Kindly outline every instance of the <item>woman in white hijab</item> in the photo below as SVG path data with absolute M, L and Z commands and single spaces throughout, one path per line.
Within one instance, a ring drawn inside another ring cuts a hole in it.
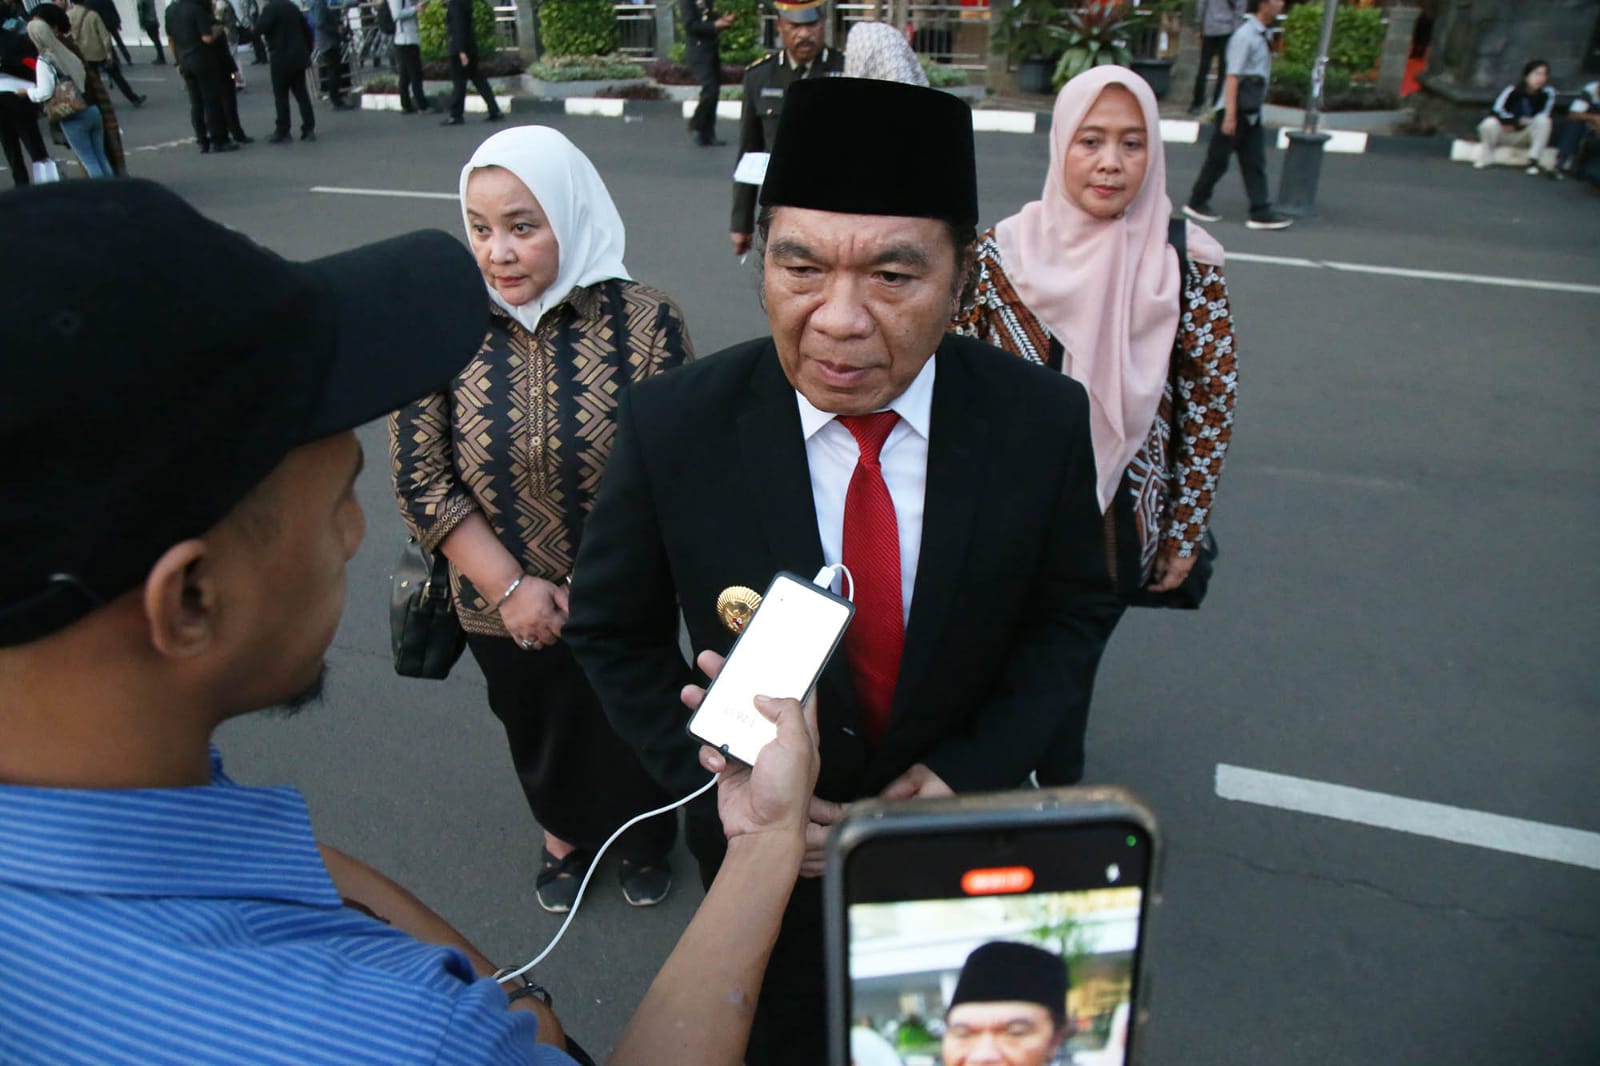
M 682 314 L 667 295 L 632 281 L 624 264 L 625 235 L 620 215 L 592 162 L 558 131 L 530 125 L 501 131 L 483 143 L 460 172 L 460 195 L 469 243 L 484 277 L 489 305 L 484 346 L 446 391 L 419 400 L 391 416 L 391 455 L 396 493 L 404 519 L 423 546 L 449 559 L 454 602 L 470 648 L 487 679 L 489 706 L 505 727 L 513 762 L 544 841 L 536 892 L 541 907 L 557 913 L 569 910 L 594 851 L 628 817 L 669 801 L 610 726 L 561 634 L 567 615 L 567 578 L 615 436 L 614 411 L 626 386 L 693 358 Z M 673 818 L 656 818 L 637 826 L 618 842 L 624 894 L 637 907 L 660 902 L 672 885 L 666 857 L 676 838 Z
M 925 87 L 929 85 L 927 76 L 903 32 L 886 23 L 861 21 L 854 24 L 849 32 L 846 43 L 844 76 L 901 82 Z

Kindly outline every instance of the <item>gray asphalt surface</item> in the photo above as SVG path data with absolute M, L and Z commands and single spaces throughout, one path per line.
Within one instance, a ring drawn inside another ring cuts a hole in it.
M 1210 600 L 1198 616 L 1135 611 L 1115 637 L 1102 670 L 1090 738 L 1090 780 L 1128 784 L 1151 801 L 1166 832 L 1166 904 L 1148 954 L 1154 985 L 1148 1053 L 1153 1064 L 1600 1062 L 1600 872 L 1217 798 L 1212 779 L 1221 762 L 1581 829 L 1599 830 L 1595 603 L 1600 600 L 1600 363 L 1596 360 L 1600 296 L 1356 274 L 1238 260 L 1228 270 L 1240 340 L 1240 414 L 1214 521 L 1223 549 Z M 370 462 L 359 486 L 370 531 L 350 570 L 350 603 L 333 649 L 327 703 L 290 721 L 257 715 L 219 734 L 235 776 L 302 787 L 322 835 L 408 884 L 501 962 L 531 957 L 557 929 L 533 900 L 538 841 L 470 659 L 444 684 L 401 680 L 389 669 L 386 577 L 403 535 L 388 489 L 381 425 L 362 431 Z M 1318 219 L 1276 235 L 1245 231 L 1239 178 L 1227 176 L 1213 201 L 1230 217 L 1211 228 L 1231 252 L 1600 284 L 1600 198 L 1584 188 L 1427 158 L 1328 157 Z M 272 147 L 265 68 L 251 68 L 243 121 L 262 142 L 230 156 L 200 157 L 191 144 L 133 153 L 133 172 L 169 183 L 205 211 L 293 258 L 317 256 L 420 226 L 461 227 L 451 202 L 313 195 L 314 185 L 453 192 L 460 164 L 491 127 L 382 113 L 320 114 L 319 144 Z M 679 299 L 701 354 L 764 331 L 753 271 L 730 256 L 725 231 L 733 150 L 694 150 L 680 122 L 666 117 L 637 121 L 549 118 L 593 157 L 628 223 L 630 270 Z M 608 862 L 564 944 L 539 971 L 571 1033 L 603 1055 L 700 897 L 687 853 L 678 854 L 679 887 L 665 906 L 636 912 L 624 904 Z M 979 136 L 986 224 L 1037 195 L 1047 161 L 1044 137 Z M 121 111 L 129 146 L 156 145 L 189 135 L 176 75 L 141 63 L 130 71 L 150 105 Z M 1203 150 L 1169 145 L 1170 191 L 1181 201 Z

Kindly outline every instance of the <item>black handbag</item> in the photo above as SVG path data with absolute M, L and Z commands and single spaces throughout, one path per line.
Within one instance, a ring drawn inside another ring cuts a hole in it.
M 441 554 L 428 553 L 415 539 L 409 539 L 402 550 L 393 575 L 390 615 L 393 658 L 396 673 L 402 676 L 429 679 L 444 679 L 464 651 L 466 636 L 455 613 L 451 596 L 448 560 Z
M 1263 108 L 1265 100 L 1266 79 L 1259 75 L 1239 76 L 1236 100 L 1236 110 L 1241 115 L 1250 115 L 1260 112 Z

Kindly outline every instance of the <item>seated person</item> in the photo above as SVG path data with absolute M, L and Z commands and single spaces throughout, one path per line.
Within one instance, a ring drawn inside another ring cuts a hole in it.
M 1578 96 L 1569 107 L 1567 117 L 1559 124 L 1556 134 L 1557 158 L 1553 176 L 1559 180 L 1568 176 L 1583 177 L 1586 171 L 1600 170 L 1600 115 L 1600 81 L 1591 81 L 1585 85 Z
M 272 705 L 295 708 L 314 698 L 344 603 L 345 569 L 365 531 L 354 487 L 363 459 L 354 428 L 441 386 L 479 350 L 484 328 L 482 281 L 470 255 L 446 233 L 414 233 L 307 264 L 291 264 L 201 214 L 153 182 L 56 183 L 0 196 L 0 231 L 30 250 L 39 269 L 0 289 L 8 352 L 27 353 L 29 369 L 0 389 L 0 437 L 13 457 L 0 551 L 0 966 L 12 993 L 0 998 L 0 1059 L 10 1062 L 266 1063 L 570 1063 L 562 1027 L 533 985 L 502 987 L 493 964 L 434 912 L 383 875 L 316 841 L 303 798 L 293 788 L 242 788 L 227 777 L 210 737 L 223 721 Z M 815 710 L 778 700 L 761 707 L 779 728 L 753 770 L 727 774 L 717 788 L 729 853 L 702 906 L 619 1041 L 613 1063 L 740 1063 L 762 973 L 803 857 L 807 804 L 817 777 Z M 187 295 L 185 317 L 137 313 L 179 290 Z M 723 771 L 720 755 L 701 752 L 704 769 Z M 83 272 L 86 258 L 113 269 Z
M 1527 174 L 1541 174 L 1540 160 L 1550 141 L 1553 127 L 1552 113 L 1555 101 L 1555 91 L 1548 85 L 1550 70 L 1547 61 L 1536 59 L 1527 63 L 1518 82 L 1503 89 L 1496 99 L 1489 114 L 1479 124 L 1480 154 L 1474 168 L 1482 169 L 1492 165 L 1495 149 L 1500 145 L 1526 148 L 1528 152 Z

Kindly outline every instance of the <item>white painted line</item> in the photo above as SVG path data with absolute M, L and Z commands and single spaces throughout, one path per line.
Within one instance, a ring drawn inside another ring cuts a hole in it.
M 1325 261 L 1237 252 L 1229 250 L 1226 255 L 1229 262 L 1240 261 L 1301 268 L 1330 269 L 1338 271 L 1446 282 L 1594 295 L 1600 295 L 1600 285 L 1416 269 L 1337 261 Z
M 473 95 L 466 99 L 464 107 L 465 112 L 476 113 L 488 113 L 488 106 L 481 96 Z M 512 103 L 512 96 L 496 94 L 496 107 L 503 113 L 508 113 Z
M 741 118 L 741 102 L 737 100 L 718 100 L 715 113 L 717 119 L 736 121 Z M 697 107 L 697 100 L 687 100 L 682 102 L 681 112 L 684 119 L 691 119 Z
M 1215 778 L 1216 794 L 1221 798 L 1305 813 L 1560 863 L 1600 870 L 1600 834 L 1446 805 L 1218 763 Z
M 1410 491 L 1416 488 L 1413 483 L 1398 479 L 1319 470 L 1309 468 L 1264 465 L 1244 467 L 1254 474 L 1291 480 L 1304 481 L 1350 488 L 1389 491 Z
M 459 199 L 458 194 L 452 193 L 400 190 L 341 187 L 316 186 L 310 188 L 309 192 L 316 193 L 374 197 L 430 199 L 455 201 Z
M 1034 134 L 1037 124 L 1037 116 L 1035 112 L 977 109 L 972 112 L 974 132 L 997 132 L 1027 134 Z
M 1166 143 L 1174 143 L 1193 144 L 1198 142 L 1201 123 L 1191 120 L 1159 119 L 1161 140 Z
M 1361 154 L 1367 152 L 1368 136 L 1367 132 L 1324 129 L 1320 133 L 1328 135 L 1330 139 L 1324 144 L 1324 151 L 1329 153 L 1352 154 Z M 1285 150 L 1289 147 L 1289 128 L 1279 128 L 1276 147 Z
M 567 115 L 616 118 L 623 117 L 625 100 L 619 99 L 571 97 L 564 101 L 564 110 Z

